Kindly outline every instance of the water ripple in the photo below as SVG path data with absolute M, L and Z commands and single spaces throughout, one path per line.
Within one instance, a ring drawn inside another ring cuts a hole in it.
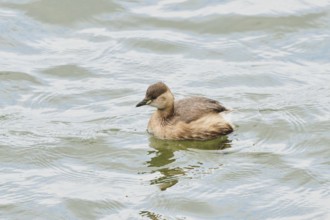
M 60 219 L 274 219 L 328 219 L 329 181 L 329 123 L 330 119 L 329 90 L 329 1 L 320 0 L 307 3 L 302 0 L 268 2 L 259 0 L 241 1 L 193 1 L 179 0 L 147 2 L 108 0 L 88 1 L 0 0 L 0 119 L 0 189 L 1 219 L 43 219 L 47 218 Z M 169 85 L 176 99 L 193 95 L 210 97 L 233 109 L 232 116 L 236 129 L 232 135 L 204 142 L 185 141 L 181 142 L 157 140 L 149 137 L 145 130 L 153 108 L 135 108 L 135 104 L 143 98 L 148 85 L 162 80 Z

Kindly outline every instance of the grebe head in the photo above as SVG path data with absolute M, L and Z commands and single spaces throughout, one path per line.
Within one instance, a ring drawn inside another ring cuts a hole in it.
M 155 107 L 160 110 L 166 109 L 169 107 L 173 107 L 174 99 L 174 97 L 169 88 L 163 82 L 159 82 L 149 86 L 146 92 L 145 98 L 135 106 L 138 107 L 145 105 L 149 105 Z

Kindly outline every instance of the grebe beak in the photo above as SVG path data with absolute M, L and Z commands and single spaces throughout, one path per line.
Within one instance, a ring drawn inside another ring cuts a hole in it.
M 149 105 L 150 104 L 152 100 L 146 98 L 144 99 L 135 106 L 138 107 L 145 105 Z

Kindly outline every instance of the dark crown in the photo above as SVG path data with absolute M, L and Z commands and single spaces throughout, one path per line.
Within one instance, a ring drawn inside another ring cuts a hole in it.
M 168 87 L 162 82 L 158 82 L 158 83 L 153 84 L 149 86 L 146 92 L 146 97 L 151 99 L 155 99 L 159 96 L 167 91 L 168 91 Z

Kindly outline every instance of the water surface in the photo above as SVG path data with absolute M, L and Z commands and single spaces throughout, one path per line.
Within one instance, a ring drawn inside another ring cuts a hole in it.
M 0 0 L 0 219 L 9 219 L 329 219 L 330 185 L 329 135 L 330 121 L 330 3 L 325 0 L 308 2 L 300 0 L 268 2 L 255 0 L 249 1 L 188 1 L 182 0 L 145 2 L 110 0 L 89 1 L 85 0 L 58 1 L 40 0 Z M 142 98 L 148 85 L 162 80 L 169 85 L 177 99 L 193 95 L 202 95 L 218 100 L 234 110 L 232 116 L 236 131 L 230 135 L 206 142 L 190 141 L 185 142 L 161 141 L 148 136 L 145 131 L 152 108 L 134 108 Z

